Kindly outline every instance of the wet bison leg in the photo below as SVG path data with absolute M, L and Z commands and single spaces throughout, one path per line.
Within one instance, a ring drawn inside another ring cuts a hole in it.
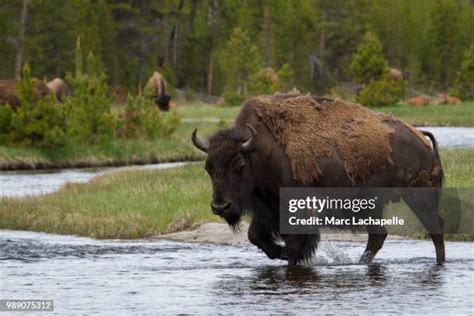
M 271 230 L 266 227 L 260 223 L 257 217 L 254 217 L 251 223 L 248 231 L 248 235 L 249 241 L 260 249 L 271 259 L 279 259 L 286 260 L 285 248 L 276 244 Z
M 296 265 L 301 262 L 309 262 L 313 255 L 317 247 L 320 237 L 319 233 L 315 234 L 289 234 L 283 236 L 285 243 L 287 253 L 288 257 L 288 266 L 292 266 Z
M 439 204 L 439 189 L 420 189 L 420 191 L 415 194 L 407 194 L 403 199 L 416 215 L 428 232 L 434 244 L 436 252 L 437 264 L 440 265 L 444 264 L 445 260 L 444 230 L 444 223 L 438 212 Z
M 377 253 L 382 247 L 385 239 L 386 239 L 387 235 L 386 229 L 384 227 L 376 226 L 367 227 L 368 233 L 368 240 L 366 248 L 362 256 L 359 261 L 359 263 L 368 264 L 372 262 Z

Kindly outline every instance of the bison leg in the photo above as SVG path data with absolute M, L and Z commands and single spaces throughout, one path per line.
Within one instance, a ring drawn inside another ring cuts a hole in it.
M 289 234 L 283 236 L 284 239 L 288 257 L 288 266 L 293 266 L 303 261 L 309 261 L 312 257 L 317 247 L 317 245 L 320 239 L 320 234 L 305 234 L 307 235 L 299 234 L 295 234 L 293 235 Z
M 445 261 L 444 229 L 444 225 L 443 220 L 438 213 L 439 203 L 439 194 L 438 190 L 421 189 L 421 191 L 416 194 L 411 194 L 404 197 L 404 200 L 416 215 L 428 232 L 434 244 L 436 252 L 437 264 L 442 265 Z
M 260 224 L 257 218 L 254 217 L 251 223 L 248 231 L 248 235 L 249 241 L 260 249 L 271 259 L 276 259 L 287 260 L 285 248 L 276 244 L 271 230 Z
M 367 245 L 365 250 L 362 256 L 359 261 L 359 263 L 366 264 L 370 264 L 376 255 L 378 251 L 382 248 L 385 238 L 386 240 L 387 234 L 385 227 L 371 227 L 373 226 L 367 228 L 368 232 L 369 232 Z

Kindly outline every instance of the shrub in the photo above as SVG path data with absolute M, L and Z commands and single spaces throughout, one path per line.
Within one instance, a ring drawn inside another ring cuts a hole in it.
M 2 106 L 0 104 L 0 144 L 5 144 L 7 141 L 11 126 L 11 120 L 13 112 L 13 111 L 10 106 L 6 105 Z
M 139 95 L 137 96 L 129 96 L 126 103 L 125 110 L 119 117 L 119 126 L 117 131 L 117 135 L 122 138 L 131 139 L 141 137 L 145 137 L 149 139 L 155 139 L 161 136 L 165 137 L 172 134 L 180 124 L 180 119 L 178 115 L 174 110 L 167 113 L 159 111 L 157 107 L 152 100 L 143 95 Z
M 8 107 L 3 107 L 1 117 L 2 120 L 5 124 L 2 129 L 4 135 L 2 138 L 17 144 L 38 147 L 51 148 L 55 148 L 64 144 L 66 140 L 65 134 L 64 107 L 56 102 L 54 95 L 49 95 L 37 102 L 35 92 L 37 79 L 31 78 L 30 69 L 26 64 L 23 69 L 22 78 L 17 86 L 17 94 L 20 101 L 20 105 L 16 112 L 12 112 Z
M 287 63 L 283 65 L 282 65 L 278 71 L 277 73 L 280 81 L 281 82 L 280 87 L 279 89 L 283 91 L 289 91 L 293 89 L 294 87 L 294 72 L 292 68 Z
M 354 76 L 357 83 L 362 84 L 368 84 L 373 81 L 380 80 L 388 73 L 388 63 L 383 54 L 381 43 L 375 35 L 371 33 L 367 33 L 363 39 L 355 54 L 353 55 L 351 65 L 350 63 L 350 68 Z
M 465 51 L 462 63 L 459 71 L 458 71 L 454 86 L 450 93 L 459 97 L 463 99 L 474 99 L 474 41 L 466 51 Z
M 254 74 L 249 77 L 249 81 L 248 85 L 249 89 L 249 94 L 253 95 L 268 94 L 266 95 L 273 94 L 281 89 L 281 83 L 277 73 L 271 68 L 261 68 Z
M 368 106 L 382 106 L 391 105 L 396 103 L 404 97 L 405 93 L 405 82 L 400 80 L 383 79 L 369 83 L 359 94 L 356 99 L 358 103 Z
M 244 94 L 236 92 L 229 90 L 225 90 L 221 97 L 223 97 L 225 101 L 225 105 L 232 106 L 240 106 L 244 102 L 246 97 Z
M 106 83 L 106 77 L 103 73 L 99 73 L 97 69 L 97 63 L 93 54 L 89 54 L 87 61 L 87 72 L 83 72 L 81 68 L 76 64 L 76 73 L 74 76 L 70 74 L 67 75 L 67 81 L 75 93 L 64 100 L 64 104 L 66 109 L 67 132 L 68 136 L 72 141 L 84 143 L 99 143 L 107 140 L 113 137 L 116 126 L 114 118 L 110 111 L 110 106 L 113 101 L 113 97 Z M 80 49 L 79 46 L 76 50 Z

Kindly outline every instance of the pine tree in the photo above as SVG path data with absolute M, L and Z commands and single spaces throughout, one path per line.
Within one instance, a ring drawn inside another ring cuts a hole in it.
M 353 57 L 350 67 L 357 83 L 361 84 L 365 84 L 382 79 L 388 70 L 388 63 L 383 54 L 382 46 L 379 40 L 374 34 L 369 32 L 365 36 Z

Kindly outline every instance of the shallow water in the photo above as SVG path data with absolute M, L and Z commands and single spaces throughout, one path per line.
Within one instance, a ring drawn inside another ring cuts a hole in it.
M 288 270 L 282 261 L 272 261 L 251 245 L 232 246 L 144 240 L 134 242 L 112 241 L 98 241 L 93 239 L 6 230 L 0 232 L 0 270 L 2 277 L 0 285 L 0 298 L 22 299 L 33 298 L 54 299 L 55 312 L 59 314 L 111 314 L 242 313 L 348 313 L 353 314 L 380 313 L 453 314 L 473 314 L 474 280 L 474 252 L 471 243 L 447 242 L 447 264 L 443 267 L 435 266 L 434 247 L 430 241 L 388 240 L 372 266 L 355 264 L 366 245 L 361 242 L 323 242 L 314 261 L 308 266 Z
M 137 166 L 111 167 L 107 168 L 96 168 L 74 169 L 26 171 L 6 171 L 0 172 L 0 196 L 5 196 L 16 197 L 28 195 L 35 195 L 53 192 L 57 190 L 67 182 L 86 182 L 97 176 L 124 170 L 165 169 L 183 166 L 191 162 L 177 162 L 175 163 L 168 163 L 152 164 Z
M 431 132 L 435 137 L 438 143 L 439 147 L 444 148 L 474 148 L 474 128 L 470 127 L 419 127 L 419 129 Z

